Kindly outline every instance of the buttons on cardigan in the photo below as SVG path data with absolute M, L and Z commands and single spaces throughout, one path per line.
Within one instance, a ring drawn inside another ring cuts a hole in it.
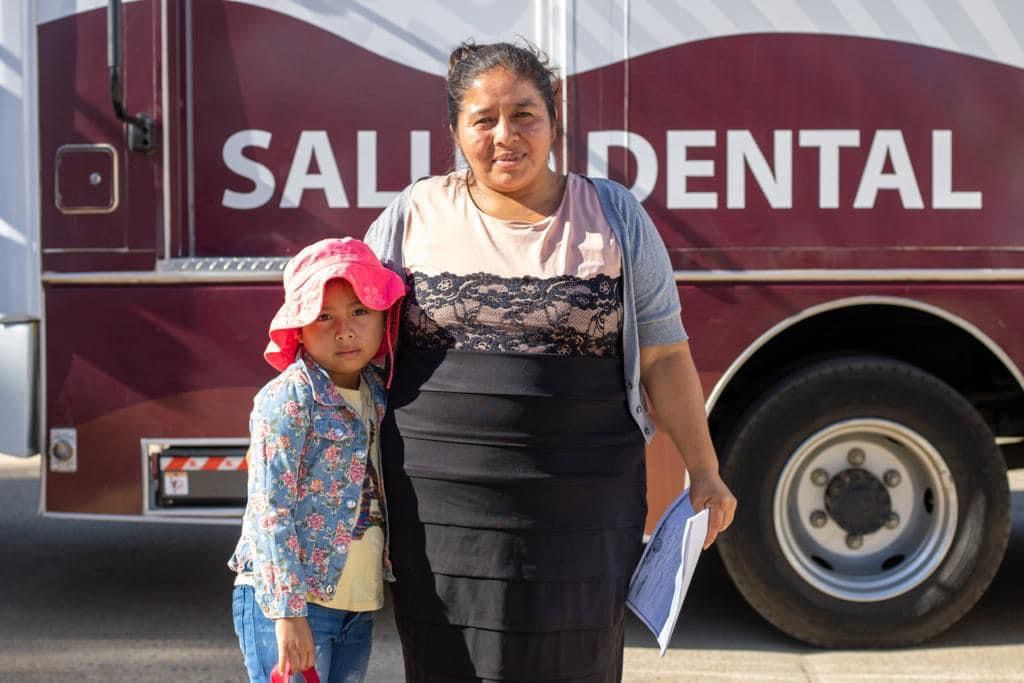
M 330 585 L 325 588 L 325 593 L 329 595 L 330 595 L 334 594 L 335 590 L 335 586 L 331 585 Z
M 629 381 L 627 381 L 626 384 L 627 389 L 632 390 L 633 388 L 633 384 L 631 380 Z
M 356 506 L 356 501 L 351 499 L 345 501 L 345 507 L 351 510 L 355 508 Z

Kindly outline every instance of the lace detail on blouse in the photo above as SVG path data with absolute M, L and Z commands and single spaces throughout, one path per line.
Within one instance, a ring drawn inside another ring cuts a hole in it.
M 620 278 L 601 275 L 585 279 L 569 276 L 547 278 L 525 277 L 502 277 L 485 273 L 477 273 L 461 276 L 446 272 L 433 276 L 412 272 L 410 276 L 413 288 L 404 305 L 403 341 L 419 348 L 468 350 L 492 352 L 535 353 L 582 356 L 621 357 L 622 298 Z

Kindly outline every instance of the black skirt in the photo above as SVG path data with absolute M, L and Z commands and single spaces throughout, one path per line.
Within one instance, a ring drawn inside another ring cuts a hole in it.
M 400 355 L 382 437 L 383 470 L 388 502 L 392 560 L 397 581 L 393 586 L 396 621 L 402 643 L 408 681 L 563 681 L 609 682 L 621 680 L 626 587 L 640 554 L 646 513 L 644 443 L 627 407 L 621 359 L 422 350 L 406 346 Z

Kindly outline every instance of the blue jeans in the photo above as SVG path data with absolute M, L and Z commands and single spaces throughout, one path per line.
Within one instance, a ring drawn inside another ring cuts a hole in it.
M 372 644 L 373 612 L 352 612 L 308 604 L 308 620 L 315 644 L 315 665 L 322 683 L 361 683 L 365 678 Z M 256 602 L 254 588 L 250 586 L 236 586 L 233 591 L 232 602 L 233 619 L 248 674 L 252 683 L 268 683 L 270 675 L 278 660 L 278 653 L 274 623 L 264 615 Z M 302 675 L 295 675 L 292 680 L 303 681 Z

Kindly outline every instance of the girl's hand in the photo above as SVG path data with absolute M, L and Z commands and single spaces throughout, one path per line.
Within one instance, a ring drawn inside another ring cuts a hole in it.
M 691 473 L 690 490 L 690 500 L 694 510 L 698 512 L 704 509 L 708 509 L 708 529 L 703 548 L 706 549 L 713 544 L 718 534 L 726 530 L 733 520 L 735 513 L 737 501 L 716 470 L 705 473 Z
M 291 671 L 297 673 L 306 671 L 314 666 L 314 643 L 310 627 L 305 617 L 295 617 L 293 618 L 280 618 L 275 620 L 275 631 L 279 655 L 276 669 L 284 675 L 286 662 L 290 667 Z

